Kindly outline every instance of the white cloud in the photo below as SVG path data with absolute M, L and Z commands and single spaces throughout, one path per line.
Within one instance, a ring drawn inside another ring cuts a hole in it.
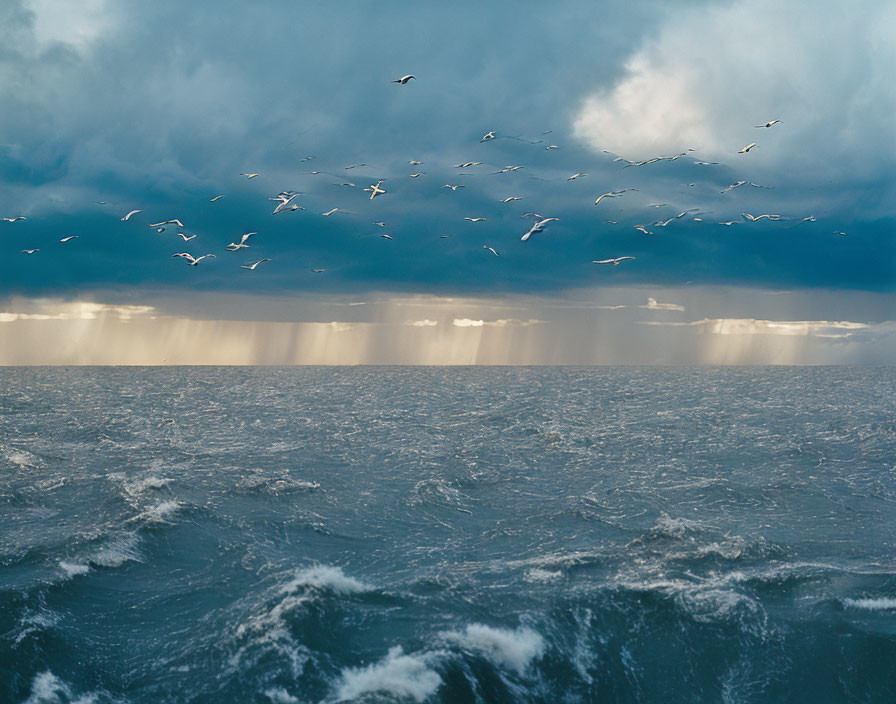
M 783 321 L 761 320 L 749 318 L 730 318 L 710 319 L 706 318 L 698 321 L 684 322 L 668 322 L 648 321 L 640 323 L 646 325 L 676 327 L 699 327 L 710 333 L 720 335 L 773 335 L 796 336 L 811 336 L 832 338 L 849 336 L 852 332 L 876 327 L 866 323 L 843 321 Z
M 93 320 L 107 316 L 111 316 L 126 321 L 138 316 L 148 316 L 155 312 L 155 307 L 143 305 L 112 305 L 83 301 L 63 302 L 43 299 L 39 299 L 28 303 L 26 311 L 12 312 L 0 312 L 0 323 L 8 323 L 29 320 Z
M 587 97 L 574 123 L 577 134 L 599 149 L 607 149 L 630 158 L 643 158 L 693 147 L 700 155 L 722 157 L 730 164 L 749 163 L 751 167 L 770 168 L 787 161 L 806 172 L 817 163 L 835 163 L 854 172 L 875 173 L 892 165 L 895 150 L 892 116 L 896 111 L 896 85 L 891 74 L 896 61 L 896 44 L 891 40 L 896 23 L 896 5 L 886 0 L 871 0 L 846 9 L 832 0 L 781 3 L 774 0 L 743 0 L 714 7 L 700 6 L 670 14 L 669 22 L 630 58 L 625 76 L 610 90 Z M 761 147 L 747 155 L 735 155 L 736 150 L 755 140 Z M 769 129 L 753 128 L 773 118 L 784 122 Z
M 485 324 L 483 320 L 476 320 L 465 318 L 455 318 L 452 324 L 456 327 L 481 327 Z
M 421 320 L 408 320 L 403 324 L 414 327 L 434 327 L 438 325 L 438 321 L 427 319 Z
M 653 297 L 648 297 L 648 303 L 637 307 L 649 310 L 674 311 L 686 311 L 685 307 L 681 305 L 673 303 L 658 303 Z

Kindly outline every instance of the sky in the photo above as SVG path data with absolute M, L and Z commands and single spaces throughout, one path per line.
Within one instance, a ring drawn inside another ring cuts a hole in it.
M 0 364 L 891 364 L 896 362 L 896 82 L 896 6 L 883 0 L 854 3 L 735 0 L 730 2 L 350 3 L 6 0 L 0 7 L 0 217 L 27 219 L 0 222 Z M 271 214 L 280 191 L 297 191 L 298 210 Z M 523 243 L 531 212 L 555 219 Z M 231 252 L 224 247 L 251 230 L 250 247 Z M 177 253 L 215 254 L 192 268 Z M 364 188 L 381 180 L 386 193 L 371 200 Z M 176 218 L 184 224 L 158 232 L 149 224 Z M 634 256 L 616 266 L 592 261 Z M 744 214 L 777 216 L 751 223 Z M 267 258 L 253 271 L 240 267 Z

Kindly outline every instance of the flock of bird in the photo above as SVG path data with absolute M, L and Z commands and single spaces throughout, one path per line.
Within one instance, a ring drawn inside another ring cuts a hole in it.
M 271 215 L 307 210 L 305 206 L 299 205 L 296 201 L 304 193 L 287 189 L 267 198 L 275 204 Z M 674 221 L 690 216 L 694 221 L 701 221 L 697 208 L 689 208 L 667 218 L 648 223 L 635 225 L 634 229 L 646 235 L 654 234 L 648 227 L 665 227 Z M 521 217 L 532 218 L 531 224 L 520 237 L 520 242 L 527 242 L 535 235 L 542 233 L 550 223 L 559 221 L 558 217 L 546 217 L 534 212 L 527 212 Z M 674 161 L 687 156 L 693 149 L 684 152 L 634 161 L 612 154 L 614 162 L 624 162 L 625 168 L 642 167 L 664 161 Z M 147 224 L 157 232 L 162 233 L 171 228 L 185 243 L 197 238 L 196 234 L 186 235 L 184 223 L 179 219 L 175 218 Z M 192 268 L 204 261 L 216 258 L 215 254 L 210 252 L 198 255 L 183 250 L 170 256 L 184 260 Z M 543 144 L 544 140 L 532 140 L 517 136 L 498 134 L 496 130 L 488 130 L 478 142 L 482 144 L 502 138 L 519 140 L 534 145 Z M 387 179 L 379 179 L 363 188 L 370 202 L 389 193 L 384 185 Z M 249 239 L 258 232 L 245 232 L 238 241 L 229 243 L 224 249 L 231 253 L 250 248 Z M 602 193 L 596 196 L 593 206 L 598 206 L 606 199 L 619 198 L 637 188 L 624 188 Z M 758 215 L 743 212 L 743 221 L 754 223 L 762 220 L 777 221 L 784 219 L 780 214 L 767 213 Z M 635 260 L 635 256 L 624 255 L 592 260 L 593 264 L 617 266 L 623 262 Z M 744 186 L 762 189 L 771 188 L 740 179 L 722 190 L 722 194 Z M 454 164 L 451 168 L 467 170 L 482 166 L 484 162 L 469 160 Z M 266 257 L 240 265 L 243 270 L 254 271 L 262 264 L 273 260 Z M 319 214 L 325 218 L 336 214 L 357 215 L 338 206 Z M 498 174 L 511 173 L 528 167 L 521 165 L 508 165 L 491 173 Z M 453 192 L 467 187 L 466 183 L 446 183 L 439 188 Z M 119 219 L 127 223 L 144 211 L 138 208 L 130 210 Z M 391 82 L 404 86 L 417 77 L 409 73 Z M 486 217 L 469 215 L 462 218 L 472 224 L 488 221 Z M 585 178 L 589 174 L 577 171 L 566 178 L 567 183 Z M 500 200 L 501 205 L 525 199 L 520 195 L 509 195 Z M 735 154 L 747 154 L 760 146 L 752 141 Z M 767 130 L 782 122 L 778 118 L 754 127 Z M 58 239 L 58 244 L 66 244 L 78 239 L 80 235 L 68 235 Z M 501 253 L 488 242 L 481 247 L 495 257 Z M 9 224 L 28 219 L 23 215 L 1 218 Z M 260 177 L 259 173 L 246 171 L 238 174 L 248 180 Z M 37 246 L 20 250 L 25 255 L 36 255 L 40 250 Z M 365 162 L 342 167 L 346 171 L 369 166 Z M 227 195 L 220 193 L 208 199 L 210 203 L 216 203 Z M 407 177 L 416 179 L 425 176 L 426 172 L 416 171 Z M 550 144 L 543 147 L 545 151 L 558 150 L 560 145 Z M 356 183 L 346 181 L 335 185 L 356 188 Z M 697 165 L 719 165 L 719 162 L 693 161 Z M 741 221 L 730 220 L 717 224 L 729 227 Z M 386 240 L 393 240 L 392 234 L 383 231 L 379 236 Z M 408 161 L 409 166 L 422 166 L 423 162 L 413 159 Z M 815 221 L 815 217 L 809 215 L 796 224 Z M 313 175 L 323 174 L 338 175 L 316 170 L 305 173 Z M 374 225 L 385 229 L 385 221 L 374 221 Z M 319 158 L 309 155 L 300 160 L 306 162 Z M 312 268 L 312 273 L 323 273 L 326 269 Z M 451 238 L 454 234 L 440 235 L 441 240 Z M 665 207 L 665 202 L 650 206 L 656 208 Z M 470 172 L 458 172 L 463 176 L 475 175 Z M 100 205 L 107 205 L 102 201 L 96 201 Z M 846 235 L 837 229 L 836 234 Z M 613 225 L 616 220 L 606 220 Z

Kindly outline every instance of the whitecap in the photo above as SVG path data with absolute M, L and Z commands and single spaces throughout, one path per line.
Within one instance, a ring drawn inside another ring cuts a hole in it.
M 49 704 L 54 703 L 58 704 L 61 700 L 60 695 L 68 699 L 72 697 L 70 688 L 58 677 L 48 670 L 36 675 L 33 680 L 29 697 L 25 700 L 24 704 Z
M 81 575 L 86 574 L 90 569 L 89 565 L 61 560 L 58 564 L 65 574 L 67 578 L 72 578 Z
M 382 692 L 400 698 L 409 698 L 421 704 L 442 685 L 442 677 L 429 665 L 433 654 L 405 655 L 401 646 L 393 646 L 382 661 L 358 668 L 348 668 L 342 671 L 336 694 L 336 702 L 355 700 L 366 694 Z
M 265 690 L 264 694 L 269 700 L 275 704 L 299 704 L 300 700 L 296 697 L 290 694 L 283 687 L 274 687 Z
M 105 544 L 100 546 L 87 560 L 88 564 L 101 567 L 119 567 L 129 561 L 142 562 L 142 556 L 139 551 L 139 537 L 133 533 L 123 533 L 110 538 Z
M 0 451 L 6 460 L 22 469 L 39 467 L 40 463 L 39 459 L 28 451 L 15 448 L 11 448 L 0 446 Z
M 543 654 L 545 646 L 543 637 L 529 627 L 521 627 L 515 630 L 495 628 L 481 624 L 475 623 L 467 626 L 463 633 L 451 631 L 440 634 L 443 639 L 457 644 L 466 649 L 478 652 L 498 666 L 510 667 L 523 676 L 531 661 Z
M 326 589 L 343 594 L 362 593 L 372 591 L 374 587 L 344 574 L 343 570 L 339 567 L 326 565 L 318 565 L 298 571 L 294 578 L 281 588 L 281 593 L 294 593 L 301 587 L 314 587 L 320 589 Z
M 848 607 L 869 610 L 891 610 L 896 609 L 896 598 L 881 597 L 879 598 L 861 598 L 857 599 L 845 598 L 841 602 Z
M 542 582 L 542 583 L 556 580 L 562 577 L 562 571 L 551 571 L 539 568 L 533 568 L 526 571 L 524 578 L 526 581 L 533 582 Z
M 156 490 L 164 488 L 173 480 L 171 478 L 152 475 L 147 477 L 123 482 L 122 487 L 129 496 L 135 497 L 143 493 L 148 489 Z

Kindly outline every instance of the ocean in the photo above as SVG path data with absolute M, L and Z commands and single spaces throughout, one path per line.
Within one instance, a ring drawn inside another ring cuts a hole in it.
M 896 691 L 896 369 L 856 367 L 666 368 L 171 367 L 165 368 L 0 368 L 0 702 L 669 702 L 894 702 Z

